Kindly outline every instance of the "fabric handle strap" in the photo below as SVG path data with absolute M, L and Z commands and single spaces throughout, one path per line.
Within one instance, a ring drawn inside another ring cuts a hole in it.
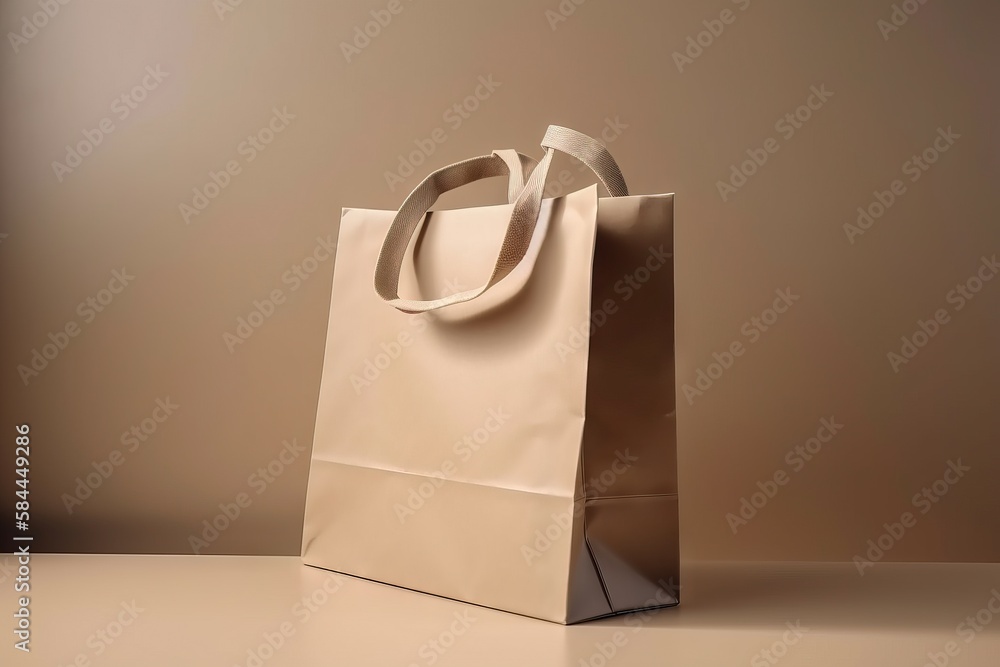
M 593 170 L 612 196 L 628 196 L 628 190 L 618 165 L 605 147 L 586 135 L 560 126 L 550 126 L 542 143 L 545 153 L 541 161 L 534 167 L 532 159 L 508 150 L 494 151 L 492 155 L 476 157 L 446 166 L 430 174 L 407 196 L 393 220 L 383 243 L 375 269 L 374 286 L 378 295 L 390 305 L 404 312 L 413 313 L 430 311 L 477 298 L 513 271 L 527 254 L 537 222 L 548 172 L 555 151 L 559 150 L 580 160 Z M 508 195 L 514 205 L 509 224 L 490 278 L 483 286 L 432 300 L 404 299 L 398 295 L 399 278 L 407 247 L 425 214 L 443 193 L 475 181 L 505 174 L 510 174 Z M 526 175 L 530 167 L 530 173 L 524 186 L 515 194 L 517 174 Z

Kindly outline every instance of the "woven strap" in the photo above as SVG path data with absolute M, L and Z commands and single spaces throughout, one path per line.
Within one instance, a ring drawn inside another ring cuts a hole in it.
M 391 224 L 379 254 L 374 277 L 375 290 L 383 300 L 405 313 L 426 312 L 477 298 L 512 272 L 527 254 L 536 225 L 549 169 L 555 150 L 566 153 L 582 161 L 594 171 L 612 196 L 628 196 L 628 190 L 618 165 L 608 151 L 594 139 L 573 130 L 557 126 L 550 126 L 542 143 L 545 153 L 541 161 L 532 169 L 523 188 L 514 196 L 516 173 L 526 174 L 532 159 L 517 157 L 519 169 L 514 166 L 514 151 L 495 151 L 492 155 L 476 157 L 447 166 L 430 174 L 407 196 Z M 491 276 L 483 286 L 432 300 L 404 299 L 398 295 L 399 278 L 406 251 L 412 237 L 429 209 L 443 193 L 481 179 L 510 173 L 509 197 L 513 200 L 513 211 Z
M 501 159 L 504 163 L 509 174 L 508 185 L 508 203 L 514 203 L 522 190 L 531 173 L 537 165 L 537 161 L 530 157 L 511 149 L 493 150 L 493 155 Z

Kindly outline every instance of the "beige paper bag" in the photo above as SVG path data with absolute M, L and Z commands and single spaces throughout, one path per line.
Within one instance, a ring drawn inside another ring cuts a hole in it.
M 633 610 L 677 604 L 679 575 L 673 335 L 672 195 L 629 196 L 618 166 L 603 146 L 576 131 L 551 126 L 542 144 L 546 153 L 540 162 L 507 150 L 457 163 L 433 173 L 412 192 L 398 212 L 346 208 L 342 215 L 306 505 L 302 557 L 307 564 L 415 590 L 557 622 L 570 623 Z M 574 156 L 593 168 L 612 196 L 598 199 L 596 185 L 556 199 L 542 199 L 545 180 L 555 149 Z M 441 193 L 483 177 L 509 175 L 511 204 L 425 213 Z

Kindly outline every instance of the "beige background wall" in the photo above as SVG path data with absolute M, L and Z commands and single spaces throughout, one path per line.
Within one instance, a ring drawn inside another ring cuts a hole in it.
M 559 3 L 402 0 L 401 11 L 348 63 L 341 45 L 389 2 L 246 1 L 219 15 L 226 0 L 68 2 L 34 34 L 22 20 L 41 10 L 35 0 L 5 1 L 0 10 L 3 33 L 26 32 L 1 46 L 0 419 L 12 445 L 14 423 L 31 422 L 33 445 L 30 499 L 38 550 L 190 553 L 189 538 L 242 491 L 253 498 L 230 527 L 201 553 L 297 553 L 308 455 L 288 447 L 269 482 L 258 470 L 280 456 L 284 442 L 309 447 L 319 381 L 333 263 L 323 246 L 336 238 L 340 207 L 394 208 L 429 169 L 495 149 L 513 146 L 533 154 L 549 122 L 599 135 L 608 122 L 628 126 L 605 134 L 635 193 L 676 191 L 678 390 L 695 385 L 699 369 L 719 377 L 705 393 L 678 404 L 683 552 L 687 559 L 852 559 L 907 509 L 917 520 L 884 556 L 891 560 L 995 560 L 1000 556 L 998 477 L 1000 280 L 988 282 L 961 309 L 948 292 L 975 275 L 982 257 L 999 253 L 996 2 L 931 0 L 895 31 L 880 32 L 894 10 L 890 1 L 721 0 L 678 3 L 588 1 L 552 25 Z M 894 370 L 887 356 L 940 308 L 948 320 L 910 362 Z M 788 482 L 734 535 L 725 516 L 776 474 Z M 440 127 L 446 140 L 394 190 L 383 175 Z M 894 204 L 852 244 L 843 226 L 900 178 Z M 280 289 L 283 302 L 244 342 L 226 345 L 238 319 Z M 724 202 L 717 186 L 750 151 L 777 150 Z M 914 182 L 903 163 L 933 144 L 940 128 L 960 137 Z M 950 459 L 970 468 L 936 504 L 914 506 L 912 496 L 942 477 Z M 188 224 L 179 205 L 190 205 L 213 171 L 239 171 Z M 731 22 L 680 71 L 675 56 L 727 8 Z M 120 465 L 69 513 L 64 496 L 111 456 Z M 809 462 L 786 456 L 832 418 L 844 427 Z M 67 328 L 76 332 L 38 374 L 22 377 L 19 367 Z M 497 203 L 504 184 L 493 182 L 449 196 L 445 204 Z M 780 119 L 808 101 L 813 87 L 833 93 L 792 133 Z M 53 167 L 86 133 L 103 138 L 70 174 Z M 786 288 L 799 299 L 764 332 L 752 322 Z M 719 376 L 712 357 L 740 341 L 745 351 Z M 270 124 L 281 130 L 262 151 L 242 143 Z M 478 89 L 483 99 L 468 117 L 445 114 Z M 12 499 L 13 455 L 3 456 L 2 497 Z M 295 268 L 316 251 L 315 272 L 295 277 Z M 119 98 L 146 80 L 131 106 Z M 580 188 L 591 181 L 565 164 Z M 87 298 L 111 300 L 99 313 Z

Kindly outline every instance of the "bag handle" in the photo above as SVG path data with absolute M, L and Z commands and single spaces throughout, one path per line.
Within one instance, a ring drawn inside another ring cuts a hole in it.
M 513 194 L 516 168 L 511 170 L 512 154 L 506 151 L 494 151 L 492 155 L 476 157 L 446 166 L 430 174 L 407 196 L 393 220 L 383 243 L 375 269 L 374 286 L 379 296 L 391 306 L 408 313 L 426 312 L 477 298 L 513 271 L 525 257 L 531 244 L 541 206 L 543 193 L 554 152 L 558 150 L 577 158 L 593 170 L 612 196 L 628 196 L 628 189 L 617 163 L 605 147 L 590 137 L 570 129 L 554 125 L 549 127 L 542 142 L 545 153 L 542 159 L 532 170 L 524 186 L 514 199 L 511 217 L 491 276 L 483 286 L 432 300 L 403 299 L 398 294 L 399 278 L 406 250 L 413 235 L 429 209 L 443 193 L 478 180 L 507 173 L 511 175 L 509 196 Z M 518 158 L 522 170 L 526 164 Z
M 589 136 L 572 129 L 550 124 L 541 144 L 543 148 L 557 150 L 572 156 L 585 164 L 593 171 L 612 197 L 620 197 L 629 196 L 627 185 L 618 164 L 605 146 Z
M 514 203 L 522 190 L 531 173 L 538 163 L 531 157 L 511 149 L 493 150 L 493 155 L 500 158 L 504 163 L 509 174 L 508 185 L 508 203 Z

